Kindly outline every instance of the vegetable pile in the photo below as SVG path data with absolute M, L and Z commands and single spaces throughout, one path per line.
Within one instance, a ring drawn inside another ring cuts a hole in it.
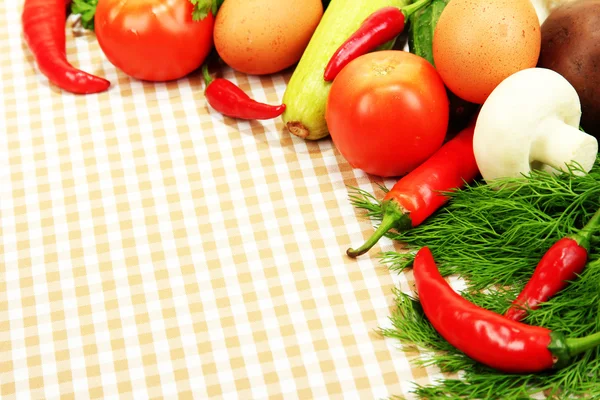
M 287 107 L 282 119 L 290 133 L 304 139 L 315 140 L 328 136 L 329 130 L 325 117 L 326 107 L 331 83 L 324 79 L 325 69 L 335 52 L 356 32 L 367 17 L 384 7 L 400 7 L 408 5 L 410 0 L 331 0 L 329 5 L 293 73 L 283 96 L 283 102 Z M 393 48 L 395 39 L 379 47 L 387 49 Z
M 41 73 L 64 91 L 87 95 L 109 90 L 110 82 L 77 69 L 68 62 L 65 51 L 65 21 L 68 11 L 79 16 L 82 27 L 94 31 L 106 59 L 134 79 L 158 82 L 181 79 L 200 69 L 205 82 L 204 97 L 213 110 L 232 118 L 255 120 L 281 118 L 286 132 L 306 140 L 330 140 L 351 166 L 373 176 L 399 178 L 382 200 L 360 189 L 350 196 L 353 204 L 382 222 L 361 247 L 347 249 L 347 255 L 355 258 L 369 251 L 383 235 L 408 245 L 408 253 L 384 253 L 381 261 L 400 272 L 412 266 L 419 297 L 396 291 L 397 305 L 392 328 L 382 330 L 382 334 L 431 351 L 431 356 L 416 362 L 421 365 L 436 365 L 446 372 L 464 372 L 460 379 L 446 379 L 435 385 L 415 389 L 420 398 L 527 398 L 543 390 L 547 396 L 600 395 L 596 382 L 600 371 L 600 261 L 594 250 L 600 227 L 600 168 L 597 145 L 600 134 L 600 0 L 302 0 L 151 0 L 140 2 L 108 0 L 25 0 L 22 18 L 24 36 Z M 292 72 L 280 105 L 256 102 L 232 82 L 212 75 L 209 67 L 224 65 L 244 74 L 263 75 Z M 442 277 L 456 273 L 467 283 L 460 295 Z M 408 51 L 402 50 L 405 33 L 408 39 Z
M 458 305 L 450 310 L 455 311 L 467 306 L 465 300 L 487 310 L 476 310 L 491 327 L 510 326 L 515 319 L 520 319 L 528 326 L 545 328 L 570 338 L 580 338 L 600 332 L 600 261 L 596 248 L 600 237 L 598 227 L 600 200 L 600 158 L 590 172 L 582 176 L 578 166 L 558 175 L 542 171 L 533 171 L 525 177 L 500 179 L 493 186 L 481 181 L 468 185 L 464 189 L 447 193 L 450 198 L 448 204 L 424 224 L 402 233 L 389 232 L 387 236 L 408 245 L 407 253 L 387 252 L 381 254 L 381 261 L 394 271 L 402 271 L 413 266 L 416 280 L 415 254 L 425 247 L 429 248 L 442 276 L 455 275 L 461 277 L 465 286 L 461 300 L 445 291 Z M 456 348 L 442 334 L 459 335 L 472 328 L 476 320 L 451 323 L 437 331 L 426 315 L 427 310 L 420 302 L 423 292 L 419 288 L 418 293 L 410 294 L 395 290 L 396 309 L 390 320 L 393 326 L 380 330 L 384 336 L 399 340 L 406 349 L 417 345 L 424 357 L 415 362 L 419 365 L 434 365 L 448 373 L 462 371 L 461 378 L 446 378 L 434 385 L 417 387 L 415 393 L 421 398 L 443 398 L 528 399 L 541 392 L 550 398 L 569 398 L 575 395 L 600 396 L 600 348 L 595 347 L 574 358 L 566 368 L 544 371 L 521 373 L 501 371 L 485 365 L 498 360 L 507 363 L 517 361 L 522 369 L 526 363 L 543 360 L 532 353 L 516 359 L 503 347 L 493 349 L 483 342 L 493 330 L 469 334 L 467 345 L 486 352 L 478 362 L 467 356 L 470 347 Z M 352 203 L 377 221 L 384 217 L 382 203 L 363 190 L 355 189 L 351 197 Z M 531 300 L 543 295 L 550 295 L 549 300 L 518 315 L 512 314 L 518 294 Z M 588 239 L 591 251 L 586 255 L 570 240 L 586 245 Z M 587 257 L 587 265 L 581 271 L 582 257 Z M 570 340 L 565 345 L 582 342 Z

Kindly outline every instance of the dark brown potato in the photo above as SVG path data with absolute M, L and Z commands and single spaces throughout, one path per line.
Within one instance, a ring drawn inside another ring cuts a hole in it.
M 600 139 L 600 0 L 579 0 L 559 6 L 553 11 L 541 26 L 542 39 L 540 56 L 538 66 L 556 71 L 566 78 L 576 90 L 580 98 L 582 106 L 582 116 L 581 125 L 586 132 Z

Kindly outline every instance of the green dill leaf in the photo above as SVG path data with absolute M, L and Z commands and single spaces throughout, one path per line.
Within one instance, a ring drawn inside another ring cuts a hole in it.
M 79 14 L 81 17 L 81 23 L 84 28 L 90 30 L 94 30 L 94 18 L 98 1 L 99 0 L 73 0 L 71 4 L 71 14 Z

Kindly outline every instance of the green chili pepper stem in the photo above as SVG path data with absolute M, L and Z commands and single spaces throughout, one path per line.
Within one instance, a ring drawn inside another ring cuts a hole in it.
M 586 351 L 594 348 L 600 346 L 600 332 L 595 333 L 581 338 L 566 338 L 563 333 L 555 332 L 551 332 L 550 335 L 551 340 L 548 349 L 554 357 L 553 369 L 561 369 L 571 364 L 572 358 Z
M 579 245 L 589 251 L 590 247 L 590 243 L 591 237 L 594 233 L 598 231 L 600 227 L 600 209 L 598 209 L 588 222 L 585 225 L 581 230 L 575 234 L 571 235 L 571 238 L 576 241 Z
M 401 10 L 405 16 L 406 20 L 407 19 L 415 12 L 428 5 L 432 0 L 419 0 L 407 6 L 401 8 Z
M 584 337 L 578 338 L 569 338 L 565 339 L 565 344 L 570 356 L 575 356 L 586 351 L 596 347 L 600 345 L 600 331 L 595 333 Z
M 411 228 L 411 221 L 409 215 L 402 210 L 397 202 L 390 200 L 382 202 L 382 207 L 383 217 L 380 225 L 373 234 L 363 245 L 356 249 L 349 248 L 346 253 L 349 256 L 353 258 L 360 256 L 370 250 L 386 232 L 393 228 L 400 230 L 405 230 Z
M 202 73 L 206 86 L 208 87 L 209 84 L 212 83 L 213 79 L 210 75 L 208 69 L 208 65 L 206 64 L 205 63 L 202 67 Z

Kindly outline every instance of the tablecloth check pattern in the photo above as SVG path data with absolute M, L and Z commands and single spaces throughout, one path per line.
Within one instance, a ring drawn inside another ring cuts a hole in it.
M 413 382 L 428 383 L 437 376 L 437 371 L 412 367 L 408 360 L 419 354 L 400 351 L 397 343 L 380 338 L 374 330 L 387 325 L 393 301 L 393 285 L 409 290 L 410 276 L 390 274 L 374 255 L 377 249 L 394 246 L 387 239 L 369 255 L 353 261 L 343 254 L 348 245 L 359 243 L 373 231 L 368 220 L 355 211 L 347 200 L 348 184 L 376 192 L 375 181 L 345 163 L 329 139 L 310 143 L 284 133 L 281 121 L 242 122 L 223 117 L 206 107 L 199 72 L 176 82 L 153 84 L 134 81 L 115 69 L 104 57 L 93 35 L 76 38 L 68 31 L 68 55 L 73 64 L 112 81 L 110 92 L 80 97 L 59 91 L 39 73 L 22 38 L 20 23 L 22 2 L 3 1 L 0 6 L 0 397 L 4 399 L 103 398 L 233 398 L 248 399 L 377 398 L 408 394 Z M 225 69 L 223 73 L 260 101 L 279 102 L 291 72 L 260 78 L 247 76 Z

